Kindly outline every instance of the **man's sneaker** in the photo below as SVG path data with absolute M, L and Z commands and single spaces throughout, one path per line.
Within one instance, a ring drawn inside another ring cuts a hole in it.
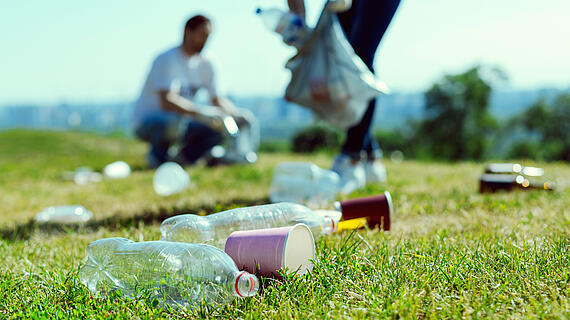
M 372 161 L 366 161 L 364 166 L 366 181 L 366 183 L 385 182 L 387 178 L 385 166 L 378 160 L 374 160 Z
M 340 153 L 335 159 L 332 166 L 331 170 L 339 174 L 340 178 L 340 192 L 344 194 L 349 194 L 356 190 L 363 188 L 365 185 L 365 172 L 362 163 L 358 160 L 353 159 L 346 155 Z

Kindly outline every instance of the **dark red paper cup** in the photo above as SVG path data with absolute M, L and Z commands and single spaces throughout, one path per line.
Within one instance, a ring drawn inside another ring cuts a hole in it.
M 389 192 L 385 190 L 384 194 L 373 196 L 342 201 L 338 203 L 339 209 L 341 210 L 343 219 L 348 220 L 358 218 L 366 218 L 370 228 L 381 227 L 385 230 L 390 230 L 390 219 L 393 212 L 393 206 L 391 196 Z
M 280 278 L 278 271 L 287 268 L 291 272 L 295 272 L 300 275 L 312 270 L 314 264 L 309 260 L 314 258 L 315 252 L 315 245 L 312 233 L 308 227 L 304 223 L 286 227 L 232 232 L 228 238 L 225 245 L 225 251 L 235 262 L 239 270 L 243 270 L 263 276 Z

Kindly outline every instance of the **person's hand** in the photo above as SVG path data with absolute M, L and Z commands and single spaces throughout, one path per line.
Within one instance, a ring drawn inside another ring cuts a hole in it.
M 328 4 L 328 8 L 333 11 L 338 12 L 342 12 L 347 10 L 351 8 L 352 2 L 351 0 L 330 0 Z

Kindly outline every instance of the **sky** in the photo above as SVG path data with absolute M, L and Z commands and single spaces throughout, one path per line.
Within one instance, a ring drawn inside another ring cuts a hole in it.
M 214 31 L 203 53 L 214 62 L 220 93 L 242 96 L 258 95 L 281 96 L 291 75 L 283 65 L 296 51 L 281 42 L 277 35 L 265 29 L 254 12 L 256 8 L 286 8 L 286 0 L 169 0 L 165 1 L 131 0 L 26 0 L 22 1 L 1 1 L 0 6 L 0 105 L 21 104 L 93 103 L 135 100 L 139 93 L 153 58 L 163 51 L 180 44 L 184 22 L 194 14 L 201 13 L 212 18 Z M 490 0 L 468 1 L 444 0 L 403 0 L 376 55 L 375 65 L 378 75 L 393 91 L 414 92 L 426 90 L 445 74 L 462 72 L 477 64 L 501 67 L 509 77 L 506 88 L 527 89 L 546 87 L 570 88 L 570 0 Z M 320 0 L 307 0 L 307 23 L 313 26 L 325 1 Z

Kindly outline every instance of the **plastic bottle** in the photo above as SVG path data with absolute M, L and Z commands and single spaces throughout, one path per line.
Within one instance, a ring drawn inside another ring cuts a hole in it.
M 266 10 L 259 8 L 255 11 L 260 17 L 263 23 L 268 29 L 281 35 L 284 42 L 299 49 L 304 46 L 310 33 L 310 28 L 306 26 L 306 25 L 302 18 L 291 12 L 275 8 L 266 9 Z
M 318 210 L 312 210 L 300 204 L 283 202 L 279 203 L 233 209 L 206 216 L 200 216 L 192 214 L 177 215 L 163 221 L 160 228 L 161 230 L 162 240 L 173 241 L 206 243 L 211 244 L 219 248 L 224 248 L 227 237 L 234 231 L 281 227 L 303 223 L 309 227 L 315 236 L 325 234 L 330 234 L 336 230 L 342 214 L 338 211 Z
M 39 223 L 47 223 L 70 224 L 84 223 L 92 219 L 93 215 L 91 211 L 86 210 L 83 206 L 77 205 L 71 205 L 67 206 L 54 206 L 46 208 L 40 212 L 35 216 L 35 221 Z
M 254 275 L 239 271 L 230 256 L 221 250 L 205 244 L 192 244 L 160 241 L 136 242 L 122 238 L 108 238 L 95 241 L 88 246 L 86 262 L 79 272 L 80 281 L 96 294 L 119 290 L 129 298 L 146 297 L 149 293 L 151 298 L 158 299 L 160 303 L 167 303 L 171 305 L 190 305 L 203 302 L 212 303 L 225 303 L 237 297 L 249 297 L 255 295 L 259 286 L 258 280 Z
M 281 202 L 292 202 L 301 203 L 313 208 L 323 208 L 328 206 L 334 202 L 340 190 L 340 178 L 338 174 L 332 171 L 323 169 L 312 163 L 308 162 L 284 162 L 279 164 L 275 167 L 270 188 L 270 199 L 272 203 Z
M 164 196 L 168 196 L 179 192 L 184 190 L 189 187 L 190 181 L 190 177 L 182 167 L 178 164 L 174 162 L 166 162 L 158 167 L 153 177 L 153 186 L 157 194 Z

